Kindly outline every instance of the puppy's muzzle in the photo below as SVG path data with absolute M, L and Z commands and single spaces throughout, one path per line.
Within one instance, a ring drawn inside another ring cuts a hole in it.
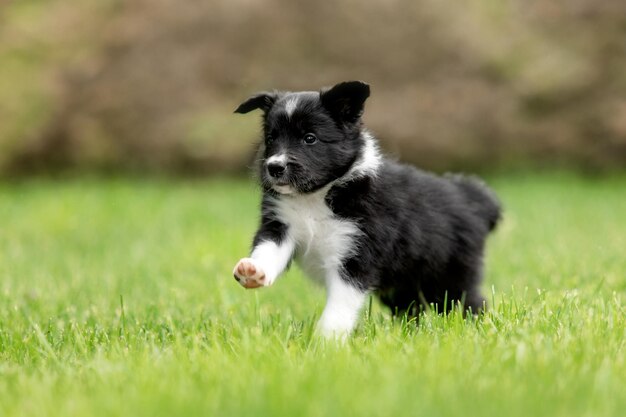
M 272 162 L 267 164 L 267 168 L 268 174 L 273 178 L 277 178 L 275 179 L 281 178 L 284 174 L 286 170 L 286 163 L 282 162 Z

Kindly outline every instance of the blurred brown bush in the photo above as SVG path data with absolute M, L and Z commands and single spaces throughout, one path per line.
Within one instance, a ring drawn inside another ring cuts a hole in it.
M 495 1 L 407 0 L 317 2 L 302 0 L 131 0 L 23 1 L 6 4 L 0 14 L 0 61 L 9 64 L 0 69 L 0 172 L 17 172 L 70 167 L 111 170 L 116 169 L 205 173 L 242 170 L 249 161 L 259 118 L 231 115 L 232 109 L 252 91 L 267 89 L 316 89 L 345 79 L 362 79 L 373 85 L 365 120 L 389 151 L 404 159 L 433 169 L 482 169 L 546 165 L 607 169 L 626 167 L 626 3 L 622 0 Z

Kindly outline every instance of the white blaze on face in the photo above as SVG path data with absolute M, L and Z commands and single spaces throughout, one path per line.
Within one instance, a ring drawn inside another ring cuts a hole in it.
M 289 118 L 292 115 L 296 108 L 298 103 L 298 99 L 297 95 L 292 97 L 288 98 L 285 104 L 285 110 Z
M 281 154 L 271 156 L 271 157 L 267 159 L 266 163 L 269 165 L 270 164 L 278 163 L 282 164 L 286 162 L 287 158 L 287 156 L 285 153 L 281 153 Z

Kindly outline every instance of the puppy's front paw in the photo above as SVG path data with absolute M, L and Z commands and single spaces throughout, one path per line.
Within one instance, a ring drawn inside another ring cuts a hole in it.
M 265 273 L 258 263 L 258 262 L 251 258 L 242 258 L 237 264 L 233 270 L 233 274 L 236 280 L 244 287 L 248 289 L 258 288 L 262 286 L 266 286 L 270 284 L 266 277 Z

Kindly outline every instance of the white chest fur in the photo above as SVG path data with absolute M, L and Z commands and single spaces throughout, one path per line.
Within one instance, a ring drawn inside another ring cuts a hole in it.
M 296 260 L 304 271 L 312 278 L 319 282 L 327 283 L 328 277 L 336 277 L 340 271 L 343 260 L 356 249 L 356 237 L 361 233 L 355 222 L 336 217 L 324 201 L 329 188 L 325 188 L 312 194 L 302 195 L 290 195 L 280 196 L 276 202 L 277 213 L 279 220 L 288 226 L 288 235 L 296 243 Z

